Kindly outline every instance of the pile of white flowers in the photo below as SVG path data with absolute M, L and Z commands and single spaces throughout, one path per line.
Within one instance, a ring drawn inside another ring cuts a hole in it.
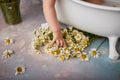
M 61 29 L 61 31 L 66 42 L 67 46 L 61 47 L 57 47 L 57 44 L 56 43 L 51 46 L 49 44 L 52 40 L 53 39 L 53 35 L 49 28 L 49 26 L 46 22 L 46 24 L 44 24 L 38 29 L 40 30 L 34 30 L 33 32 L 35 36 L 35 37 L 32 42 L 33 49 L 35 50 L 38 55 L 40 52 L 40 47 L 42 46 L 46 46 L 44 47 L 45 49 L 45 50 L 53 56 L 57 57 L 58 59 L 62 61 L 65 60 L 76 57 L 80 58 L 82 61 L 86 61 L 90 60 L 88 58 L 88 54 L 84 52 L 85 48 L 88 46 L 89 38 L 89 37 L 84 35 L 82 31 L 81 33 L 78 29 L 72 27 L 72 26 L 65 27 Z M 96 56 L 97 54 L 96 50 L 95 49 L 94 52 L 95 55 L 92 54 L 94 53 L 90 53 L 94 56 Z

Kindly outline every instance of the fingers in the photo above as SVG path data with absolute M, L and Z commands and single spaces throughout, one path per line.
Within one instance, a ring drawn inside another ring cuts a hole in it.
M 51 47 L 56 41 L 57 46 L 59 47 L 66 46 L 66 42 L 63 40 L 52 40 L 51 44 L 50 42 Z
M 66 42 L 64 41 L 63 45 L 66 46 Z
M 66 46 L 66 42 L 63 40 L 61 41 L 60 42 L 60 47 L 65 46 Z
M 60 40 L 58 41 L 57 42 L 57 46 L 60 47 L 66 46 L 66 44 L 64 40 Z
M 56 40 L 56 43 L 59 48 L 60 46 L 60 41 L 58 40 Z
M 51 47 L 54 43 L 56 41 L 53 39 L 50 44 Z

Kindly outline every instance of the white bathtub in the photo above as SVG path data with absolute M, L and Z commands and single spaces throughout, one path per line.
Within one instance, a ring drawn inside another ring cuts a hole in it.
M 116 50 L 116 43 L 118 39 L 120 36 L 120 0 L 107 0 L 105 1 L 107 5 L 111 5 L 115 6 L 115 5 L 118 7 L 106 6 L 102 5 L 98 5 L 90 3 L 80 0 L 55 0 L 57 1 L 56 4 L 56 8 L 58 20 L 64 23 L 75 26 L 76 27 L 87 32 L 88 32 L 99 35 L 104 36 L 109 38 L 109 58 L 114 59 L 118 59 L 119 55 L 117 51 Z

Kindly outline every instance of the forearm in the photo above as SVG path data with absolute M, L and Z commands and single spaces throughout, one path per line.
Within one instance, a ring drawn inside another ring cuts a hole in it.
M 55 4 L 55 0 L 44 0 L 43 3 L 43 9 L 44 15 L 46 19 L 46 20 L 50 26 L 50 28 L 52 32 L 56 32 L 60 31 L 60 25 L 57 19 L 55 8 L 54 9 Z M 52 1 L 52 2 L 51 3 L 51 1 Z

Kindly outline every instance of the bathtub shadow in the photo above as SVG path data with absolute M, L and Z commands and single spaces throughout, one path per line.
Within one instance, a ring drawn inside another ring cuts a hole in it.
M 118 53 L 120 56 L 120 37 L 117 42 L 116 47 Z M 120 57 L 117 59 L 120 60 Z

